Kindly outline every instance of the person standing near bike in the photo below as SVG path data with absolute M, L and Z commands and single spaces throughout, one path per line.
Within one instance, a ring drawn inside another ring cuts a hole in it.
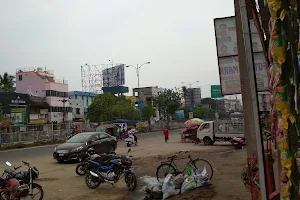
M 169 139 L 169 131 L 166 127 L 163 131 L 164 136 L 165 140 L 165 143 L 167 143 Z

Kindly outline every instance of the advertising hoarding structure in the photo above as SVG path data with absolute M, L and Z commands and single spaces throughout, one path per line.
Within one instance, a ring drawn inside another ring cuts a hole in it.
M 103 87 L 111 87 L 120 86 L 125 84 L 125 66 L 124 64 L 120 64 L 113 67 L 102 70 L 103 83 Z
M 236 31 L 235 16 L 231 16 L 233 17 L 220 18 L 214 19 L 216 41 L 219 69 L 219 73 L 221 85 L 221 89 L 222 95 L 241 94 L 240 80 L 239 65 L 238 57 L 237 36 Z M 268 81 L 267 62 L 264 56 L 263 49 L 257 29 L 255 26 L 254 22 L 251 18 L 249 21 L 250 25 L 252 42 L 252 46 L 254 55 L 254 60 L 256 75 L 257 84 L 257 88 L 259 92 L 268 91 Z

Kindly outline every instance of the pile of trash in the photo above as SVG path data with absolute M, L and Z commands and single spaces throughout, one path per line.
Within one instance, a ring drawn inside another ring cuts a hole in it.
M 191 169 L 190 173 L 184 174 L 180 174 L 174 177 L 173 176 L 172 174 L 168 174 L 163 181 L 158 181 L 149 183 L 145 190 L 147 194 L 147 196 L 143 199 L 146 200 L 164 200 L 168 198 L 176 195 L 185 193 L 196 188 L 205 186 L 210 185 L 210 182 L 206 168 L 205 167 L 201 170 L 202 169 L 191 168 Z

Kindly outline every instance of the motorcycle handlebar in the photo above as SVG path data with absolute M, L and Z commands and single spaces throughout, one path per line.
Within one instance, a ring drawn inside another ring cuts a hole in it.
M 25 165 L 29 165 L 29 163 L 24 161 L 21 162 Z
M 13 168 L 16 170 L 22 167 L 23 166 L 19 166 L 17 167 Z

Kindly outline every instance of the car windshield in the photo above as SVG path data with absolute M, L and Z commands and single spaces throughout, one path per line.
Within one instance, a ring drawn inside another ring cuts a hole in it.
M 91 135 L 87 134 L 78 134 L 70 138 L 67 142 L 68 143 L 83 143 L 87 142 Z

